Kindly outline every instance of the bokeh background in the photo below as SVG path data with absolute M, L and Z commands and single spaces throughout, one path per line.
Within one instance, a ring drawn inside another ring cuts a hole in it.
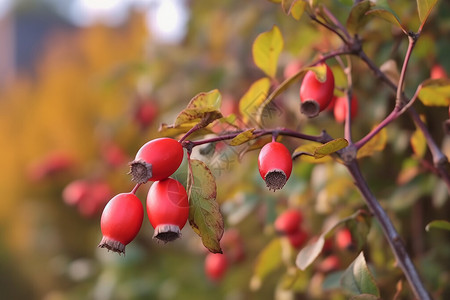
M 187 225 L 183 230 L 183 239 L 167 245 L 160 245 L 151 240 L 153 230 L 146 219 L 137 239 L 127 247 L 126 256 L 120 256 L 96 247 L 101 238 L 99 223 L 102 208 L 113 195 L 132 190 L 127 164 L 146 141 L 169 133 L 158 131 L 161 123 L 171 124 L 176 116 L 195 94 L 218 88 L 223 96 L 223 113 L 234 113 L 239 99 L 253 81 L 263 76 L 251 59 L 251 45 L 257 35 L 277 24 L 285 37 L 285 49 L 280 59 L 279 77 L 283 80 L 283 68 L 293 61 L 302 64 L 311 63 L 318 52 L 336 48 L 340 40 L 311 25 L 306 16 L 299 22 L 285 15 L 278 5 L 262 0 L 228 1 L 148 0 L 1 0 L 0 8 L 0 298 L 9 299 L 243 299 L 282 299 L 293 295 L 279 292 L 278 279 L 286 272 L 285 268 L 271 274 L 257 291 L 250 285 L 255 259 L 267 243 L 275 237 L 272 224 L 277 214 L 290 205 L 302 208 L 310 236 L 318 235 L 329 218 L 344 217 L 364 206 L 349 177 L 337 164 L 295 164 L 293 177 L 282 192 L 267 192 L 256 168 L 256 152 L 250 152 L 242 158 L 237 150 L 227 148 L 215 156 L 207 149 L 195 154 L 208 162 L 218 181 L 218 198 L 225 216 L 226 228 L 236 228 L 242 236 L 246 259 L 230 267 L 221 283 L 209 281 L 203 271 L 205 253 L 198 238 Z M 362 162 L 370 184 L 388 209 L 426 279 L 426 285 L 444 299 L 448 294 L 450 246 L 446 233 L 423 231 L 430 220 L 449 218 L 449 203 L 445 185 L 424 171 L 422 161 L 430 160 L 427 152 L 418 158 L 409 143 L 415 125 L 406 118 L 401 118 L 390 127 L 386 151 Z M 440 0 L 411 59 L 406 92 L 411 93 L 420 82 L 429 77 L 429 69 L 438 62 L 450 71 L 450 4 Z M 355 124 L 355 137 L 361 137 L 389 111 L 393 95 L 372 77 L 363 64 L 355 63 L 355 91 L 364 102 Z M 298 85 L 287 92 L 268 117 L 267 124 L 294 124 L 306 132 L 316 133 L 325 127 L 334 137 L 342 136 L 342 130 L 327 113 L 308 124 L 298 112 L 298 90 Z M 379 65 L 391 58 L 401 63 L 406 44 L 400 33 L 383 20 L 375 20 L 366 27 L 367 51 Z M 373 245 L 368 255 L 374 269 L 388 268 L 378 279 L 387 296 L 395 292 L 391 283 L 401 276 L 394 268 L 393 258 L 375 224 L 369 239 Z M 426 108 L 419 105 L 418 109 L 427 119 L 431 131 L 448 156 L 450 144 L 442 129 L 442 122 L 448 119 L 448 110 L 441 108 Z M 332 288 L 322 289 L 313 270 L 308 270 L 296 293 L 319 299 L 346 299 Z M 393 1 L 392 6 L 411 28 L 417 28 L 418 21 L 413 1 Z M 340 18 L 344 19 L 350 8 L 344 1 L 325 1 Z M 355 257 L 354 253 L 343 253 L 343 267 Z M 175 175 L 184 181 L 186 165 Z M 295 149 L 297 141 L 285 140 L 290 149 Z M 145 201 L 147 186 L 137 193 Z M 82 199 L 76 203 L 74 193 L 84 193 Z

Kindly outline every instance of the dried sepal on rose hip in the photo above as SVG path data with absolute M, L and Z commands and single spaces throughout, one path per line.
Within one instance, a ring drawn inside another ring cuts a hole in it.
M 167 178 L 153 183 L 149 190 L 146 204 L 148 217 L 150 222 L 155 229 L 153 238 L 165 243 L 175 240 L 181 236 L 181 230 L 186 224 L 189 214 L 189 206 L 187 193 L 183 185 L 175 179 Z
M 300 99 L 301 103 L 300 108 L 300 112 L 311 118 L 315 117 L 329 105 L 333 97 L 335 84 L 334 80 L 334 76 L 331 70 L 325 63 L 326 69 L 326 78 L 324 82 L 322 82 L 318 79 L 313 71 L 308 71 L 305 75 L 302 82 L 300 89 Z
M 145 183 L 149 181 L 158 181 L 169 177 L 176 171 L 182 162 L 184 153 L 182 145 L 176 140 L 169 138 L 159 138 L 150 141 L 143 145 L 138 151 L 134 160 L 130 164 L 130 173 L 133 181 L 137 183 Z
M 292 170 L 292 160 L 291 155 L 288 149 L 281 143 L 274 141 L 265 145 L 261 150 L 259 154 L 258 161 L 258 166 L 260 174 L 269 189 L 274 191 L 282 188 L 290 177 Z
M 101 241 L 98 247 L 107 249 L 119 253 L 125 253 L 125 246 L 131 242 L 137 235 L 142 225 L 144 212 L 142 203 L 136 195 L 132 193 L 121 193 L 112 198 L 107 204 L 104 209 L 101 218 L 101 229 L 103 236 Z

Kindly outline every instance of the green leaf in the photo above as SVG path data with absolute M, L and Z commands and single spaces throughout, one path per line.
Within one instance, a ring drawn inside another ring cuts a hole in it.
M 256 65 L 266 74 L 271 78 L 275 78 L 279 56 L 283 48 L 284 44 L 283 37 L 278 27 L 275 24 L 272 29 L 269 31 L 259 34 L 255 40 L 252 49 L 253 59 Z
M 361 158 L 367 156 L 371 156 L 373 153 L 381 151 L 384 149 L 387 141 L 387 132 L 386 128 L 383 128 L 382 130 L 378 132 L 375 136 L 360 148 L 357 153 L 357 158 Z
M 361 214 L 351 219 L 346 222 L 346 226 L 350 231 L 353 239 L 356 245 L 356 249 L 361 250 L 364 246 L 366 244 L 367 236 L 369 233 L 371 225 L 371 218 L 369 214 Z
M 417 158 L 423 158 L 426 152 L 427 147 L 427 143 L 424 135 L 422 131 L 423 130 L 421 130 L 417 128 L 410 138 L 410 143 L 415 154 L 416 154 Z
M 189 215 L 189 222 L 193 230 L 201 237 L 203 245 L 211 252 L 216 253 L 222 253 L 220 245 L 220 240 L 224 231 L 224 221 L 219 209 L 219 205 L 216 200 L 216 186 L 215 179 L 208 167 L 201 161 L 191 159 L 189 162 L 189 173 L 188 177 L 187 188 L 190 206 Z
M 418 96 L 422 103 L 427 106 L 449 106 L 450 102 L 450 79 L 430 79 L 425 81 L 421 85 L 420 90 Z
M 221 102 L 221 93 L 216 89 L 209 92 L 203 92 L 198 94 L 193 98 L 190 101 L 185 109 L 179 113 L 174 123 L 174 126 L 177 127 L 187 123 L 200 123 L 199 127 L 204 127 L 215 120 L 219 119 L 223 117 L 220 112 Z
M 431 11 L 435 5 L 437 1 L 438 0 L 417 0 L 417 6 L 418 10 L 419 18 L 422 24 L 421 23 L 421 28 L 423 25 L 426 21 Z
M 369 18 L 366 14 L 374 4 L 371 1 L 367 0 L 360 2 L 357 5 L 353 6 L 346 23 L 346 26 L 350 34 L 356 34 L 361 27 L 366 23 Z
M 317 158 L 321 158 L 325 156 L 329 155 L 344 148 L 348 146 L 348 141 L 343 138 L 340 138 L 333 140 L 322 145 L 316 148 L 314 152 L 314 157 Z
M 399 18 L 395 12 L 391 9 L 387 1 L 388 0 L 379 0 L 376 2 L 376 6 L 372 7 L 372 9 L 367 12 L 366 11 L 366 15 L 373 15 L 377 17 L 381 18 L 402 29 L 402 31 L 406 34 L 407 34 L 407 30 L 402 26 Z
M 261 116 L 263 111 L 264 105 L 263 105 L 267 96 L 270 86 L 270 81 L 266 76 L 253 83 L 247 91 L 240 100 L 239 104 L 239 108 L 240 112 L 243 117 L 244 122 L 248 122 L 251 121 L 256 124 L 260 124 L 261 120 Z
M 346 270 L 341 278 L 341 285 L 343 289 L 347 290 L 350 294 L 355 295 L 368 294 L 380 297 L 379 290 L 371 273 L 367 266 L 363 253 L 362 251 L 360 254 Z
M 450 222 L 445 220 L 435 220 L 426 225 L 426 231 L 429 231 L 431 228 L 442 229 L 450 231 Z
M 278 238 L 273 240 L 268 244 L 265 247 L 260 253 L 257 258 L 252 278 L 250 284 L 250 288 L 253 290 L 258 290 L 261 286 L 263 281 L 268 275 L 276 270 L 281 267 L 283 263 L 282 254 L 282 246 L 281 239 Z
M 239 134 L 234 138 L 231 140 L 229 144 L 232 146 L 235 146 L 240 145 L 248 141 L 253 139 L 254 137 L 253 133 L 255 129 L 254 128 L 245 131 Z

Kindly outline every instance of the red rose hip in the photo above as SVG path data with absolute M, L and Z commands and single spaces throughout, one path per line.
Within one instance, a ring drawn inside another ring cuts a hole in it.
M 328 106 L 331 101 L 333 97 L 335 84 L 334 81 L 334 76 L 330 68 L 325 63 L 326 69 L 326 78 L 324 82 L 320 82 L 313 71 L 308 71 L 304 77 L 300 89 L 300 96 L 301 104 L 300 109 L 302 113 L 309 117 L 315 117 Z
M 141 147 L 137 153 L 134 161 L 130 163 L 130 173 L 132 177 L 132 180 L 138 183 L 145 183 L 148 181 L 158 181 L 167 178 L 175 172 L 182 162 L 184 153 L 182 145 L 176 140 L 169 138 L 158 138 L 148 142 Z
M 143 220 L 143 207 L 141 202 L 135 194 L 131 193 L 121 193 L 112 198 L 104 208 L 101 218 L 101 229 L 103 237 L 98 247 L 103 248 L 119 253 L 125 253 L 125 246 L 131 242 L 135 238 L 139 231 Z
M 208 253 L 205 260 L 205 272 L 208 278 L 214 281 L 219 281 L 224 275 L 226 271 L 228 266 L 228 262 L 227 258 L 224 254 L 214 253 Z
M 279 215 L 275 221 L 274 226 L 276 231 L 283 234 L 289 234 L 294 233 L 298 231 L 303 218 L 301 212 L 295 209 L 289 209 L 284 212 L 280 215 Z
M 260 174 L 269 189 L 274 191 L 282 188 L 285 184 L 289 178 L 292 170 L 292 160 L 291 155 L 288 149 L 281 143 L 273 141 L 265 145 L 261 150 L 259 154 L 258 161 L 258 166 Z
M 340 123 L 344 123 L 348 110 L 347 98 L 345 95 L 344 97 L 340 97 L 335 100 L 334 109 L 333 109 L 335 120 Z M 358 100 L 355 95 L 355 94 L 352 95 L 351 104 L 350 106 L 351 110 L 350 115 L 352 119 L 355 118 L 358 112 Z
M 172 241 L 180 237 L 181 233 L 181 230 L 185 225 L 189 215 L 189 205 L 186 191 L 182 184 L 176 180 L 171 178 L 168 178 L 163 180 L 153 183 L 149 190 L 147 198 L 147 212 L 149 220 L 155 230 L 153 237 L 154 238 L 164 242 Z

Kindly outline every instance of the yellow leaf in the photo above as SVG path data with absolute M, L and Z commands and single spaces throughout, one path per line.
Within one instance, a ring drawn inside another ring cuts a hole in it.
M 272 29 L 269 31 L 259 34 L 255 40 L 252 49 L 253 59 L 257 67 L 258 67 L 266 74 L 271 78 L 275 78 L 279 56 L 283 48 L 284 44 L 283 37 L 278 27 L 274 25 Z
M 387 133 L 386 128 L 384 128 L 370 140 L 359 149 L 357 153 L 357 158 L 359 158 L 367 156 L 371 156 L 374 152 L 381 151 L 384 149 L 387 141 Z
M 424 105 L 429 106 L 450 106 L 450 79 L 433 79 L 431 80 L 427 80 L 421 84 L 422 86 L 419 92 L 419 98 Z
M 327 162 L 332 161 L 333 158 L 331 156 L 315 157 L 313 153 L 322 145 L 321 143 L 313 142 L 310 143 L 302 145 L 295 149 L 294 153 L 292 155 L 293 157 L 301 160 L 302 161 L 310 163 L 323 163 Z
M 256 124 L 260 124 L 261 116 L 264 106 L 262 105 L 267 96 L 270 86 L 270 80 L 266 77 L 265 77 L 253 83 L 247 91 L 240 100 L 239 105 L 239 109 L 242 116 L 243 116 L 244 122 L 252 121 Z
M 427 146 L 425 137 L 423 133 L 420 129 L 416 129 L 414 133 L 412 135 L 410 139 L 410 143 L 414 152 L 418 158 L 423 158 L 426 152 Z
M 241 145 L 242 144 L 254 138 L 253 133 L 253 131 L 256 129 L 252 128 L 254 129 L 247 130 L 239 134 L 234 138 L 230 141 L 230 145 L 233 146 Z

